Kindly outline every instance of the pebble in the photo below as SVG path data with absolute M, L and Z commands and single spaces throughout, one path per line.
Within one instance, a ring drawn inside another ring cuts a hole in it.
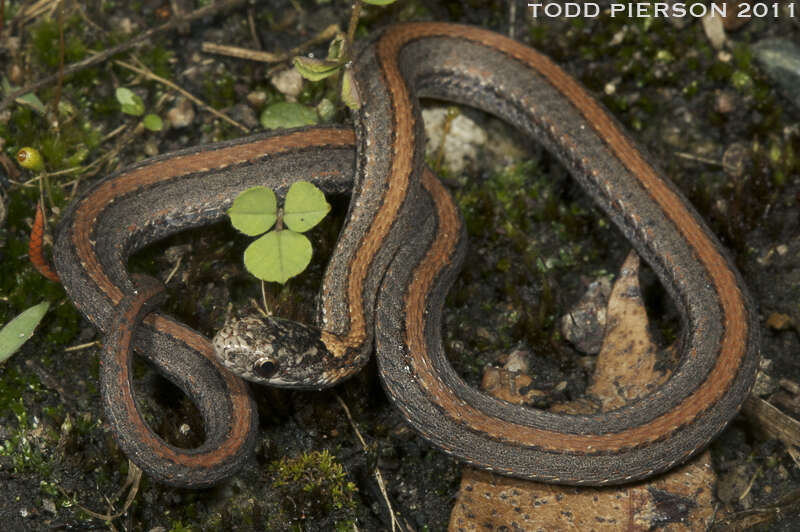
M 732 143 L 725 151 L 722 158 L 722 162 L 723 168 L 727 174 L 733 177 L 741 177 L 744 173 L 745 169 L 750 161 L 750 151 L 743 143 Z
M 478 159 L 480 148 L 488 141 L 488 136 L 485 130 L 472 120 L 463 114 L 460 114 L 452 120 L 445 140 L 444 155 L 444 166 L 457 175 L 471 162 Z M 448 111 L 445 107 L 438 108 L 424 109 L 422 113 L 427 137 L 426 153 L 430 156 L 435 156 L 438 152 L 440 146 Z
M 254 91 L 247 94 L 246 98 L 249 104 L 255 108 L 259 109 L 264 106 L 267 100 L 267 93 L 264 91 Z
M 276 73 L 270 77 L 270 81 L 276 89 L 287 97 L 287 101 L 294 102 L 302 90 L 303 86 L 303 79 L 299 72 L 294 68 L 290 68 Z
M 561 331 L 565 338 L 574 345 L 577 350 L 585 354 L 595 354 L 599 352 L 603 343 L 607 317 L 606 307 L 611 291 L 611 276 L 605 276 L 591 283 L 583 297 L 570 311 L 561 318 Z
M 798 108 L 800 108 L 800 93 L 797 89 L 800 84 L 800 46 L 787 39 L 779 38 L 764 39 L 753 46 L 754 58 L 781 93 Z
M 179 98 L 174 106 L 168 110 L 166 117 L 171 127 L 177 129 L 186 127 L 192 124 L 195 116 L 195 111 L 192 102 L 185 98 Z
M 722 22 L 723 26 L 726 31 L 735 31 L 741 28 L 749 22 L 752 17 L 739 17 L 738 14 L 743 11 L 739 4 L 752 3 L 748 0 L 726 0 L 724 1 L 716 1 L 715 4 L 726 6 L 726 16 L 722 17 Z
M 731 91 L 719 90 L 715 94 L 715 109 L 722 114 L 727 114 L 733 111 L 736 107 L 735 95 Z

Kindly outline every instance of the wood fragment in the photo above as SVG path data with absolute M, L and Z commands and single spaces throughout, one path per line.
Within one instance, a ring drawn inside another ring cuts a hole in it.
M 201 48 L 203 52 L 250 60 L 267 63 L 278 63 L 289 60 L 316 45 L 329 40 L 336 36 L 341 30 L 337 24 L 332 24 L 307 41 L 287 52 L 276 53 L 249 49 L 235 46 L 223 45 L 207 42 L 203 42 Z
M 742 413 L 751 421 L 754 423 L 770 437 L 779 439 L 785 444 L 791 446 L 796 446 L 800 445 L 800 422 L 780 410 L 768 402 L 751 394 L 746 400 L 742 409 Z

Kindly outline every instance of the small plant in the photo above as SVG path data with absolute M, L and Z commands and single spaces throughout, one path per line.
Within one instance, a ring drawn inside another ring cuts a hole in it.
M 3 326 L 0 330 L 0 362 L 3 362 L 16 352 L 27 340 L 31 338 L 36 327 L 40 322 L 46 313 L 49 307 L 49 302 L 43 302 L 27 309 Z
M 385 6 L 393 3 L 397 0 L 354 0 L 347 35 L 340 33 L 331 41 L 326 58 L 322 59 L 309 56 L 296 56 L 293 61 L 295 67 L 302 77 L 313 82 L 329 79 L 331 88 L 338 92 L 341 102 L 352 110 L 357 110 L 361 104 L 361 99 L 356 86 L 350 64 L 352 57 L 352 47 L 362 6 L 364 4 Z M 271 129 L 298 127 L 317 124 L 320 118 L 324 121 L 329 121 L 335 113 L 334 103 L 326 97 L 314 108 L 295 102 L 278 102 L 270 105 L 263 110 L 260 121 L 264 128 Z
M 292 506 L 286 509 L 305 518 L 318 518 L 325 517 L 332 513 L 337 514 L 342 513 L 346 514 L 356 506 L 355 495 L 357 488 L 353 482 L 349 481 L 343 467 L 328 450 L 307 452 L 295 458 L 282 458 L 270 467 L 276 474 L 273 487 L 285 492 L 284 500 L 292 502 Z M 338 520 L 346 516 L 341 515 Z
M 353 43 L 362 5 L 367 4 L 379 6 L 384 6 L 394 3 L 396 0 L 355 0 L 349 24 L 347 35 L 340 34 L 335 37 L 329 46 L 327 58 L 323 59 L 302 56 L 294 57 L 294 64 L 299 73 L 305 78 L 311 81 L 319 81 L 335 75 L 342 75 L 339 83 L 341 100 L 352 110 L 360 108 L 360 98 L 353 77 L 352 71 L 349 65 L 352 55 Z
M 122 112 L 129 115 L 139 117 L 145 114 L 145 105 L 141 98 L 131 90 L 125 87 L 118 87 L 115 93 L 116 99 L 120 104 Z M 163 121 L 157 114 L 149 113 L 143 117 L 142 122 L 143 126 L 150 131 L 160 131 L 163 127 Z
M 22 147 L 17 154 L 17 160 L 19 165 L 23 168 L 37 172 L 40 172 L 44 170 L 44 162 L 40 152 L 36 149 L 31 147 Z
M 228 212 L 234 227 L 248 236 L 263 235 L 249 245 L 244 254 L 244 263 L 249 272 L 262 280 L 283 283 L 305 270 L 310 261 L 312 254 L 311 242 L 302 233 L 307 231 L 319 223 L 327 214 L 331 207 L 325 198 L 324 193 L 312 184 L 304 181 L 298 181 L 292 185 L 286 195 L 283 208 L 278 209 L 276 194 L 268 187 L 254 187 L 244 191 L 237 197 Z

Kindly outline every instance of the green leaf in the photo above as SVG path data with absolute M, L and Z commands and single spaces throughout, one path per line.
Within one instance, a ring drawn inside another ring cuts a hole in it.
M 256 236 L 265 232 L 273 226 L 277 218 L 277 201 L 274 192 L 266 187 L 252 187 L 239 194 L 228 211 L 233 226 L 241 232 L 249 236 Z
M 356 84 L 351 69 L 347 68 L 344 72 L 342 79 L 341 98 L 345 105 L 352 110 L 356 110 L 360 108 L 361 104 L 361 98 Z
M 27 309 L 13 319 L 0 330 L 0 362 L 4 361 L 16 352 L 21 345 L 31 338 L 36 327 L 40 322 L 49 308 L 49 302 L 44 302 Z
M 319 81 L 335 74 L 341 68 L 342 63 L 336 60 L 312 58 L 303 56 L 298 56 L 294 58 L 294 66 L 302 76 L 310 81 Z
M 115 92 L 116 98 L 121 105 L 121 109 L 123 113 L 135 116 L 140 116 L 144 114 L 145 108 L 144 104 L 140 97 L 128 88 L 122 87 L 118 87 Z
M 266 107 L 263 112 L 260 119 L 261 125 L 265 128 L 270 129 L 289 128 L 313 125 L 318 122 L 318 117 L 314 109 L 298 103 L 284 102 L 279 102 Z
M 331 42 L 329 46 L 327 59 L 331 61 L 341 62 L 342 57 L 344 52 L 345 42 L 345 37 L 343 33 L 338 33 Z
M 395 2 L 397 0 L 361 0 L 366 4 L 378 6 L 384 6 L 389 5 Z
M 298 181 L 291 186 L 286 196 L 284 208 L 284 222 L 288 228 L 299 233 L 307 231 L 319 223 L 327 214 L 331 208 L 322 191 L 311 183 L 304 181 Z
M 35 111 L 42 115 L 46 113 L 46 109 L 44 105 L 39 98 L 35 94 L 31 92 L 22 95 L 16 99 L 16 102 L 26 105 L 30 107 Z
M 143 120 L 143 124 L 145 128 L 151 131 L 161 131 L 163 128 L 163 122 L 161 118 L 157 115 L 152 113 L 146 115 Z
M 310 262 L 312 254 L 311 242 L 305 236 L 290 230 L 272 231 L 253 242 L 244 252 L 244 264 L 251 273 L 260 279 L 267 281 L 284 283 L 290 278 L 302 272 Z

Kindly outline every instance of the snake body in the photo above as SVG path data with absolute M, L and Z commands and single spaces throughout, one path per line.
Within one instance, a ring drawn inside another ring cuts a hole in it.
M 127 269 L 127 258 L 138 249 L 174 233 L 222 220 L 236 195 L 253 186 L 269 186 L 282 195 L 294 181 L 303 179 L 314 183 L 330 195 L 350 192 L 354 171 L 354 138 L 351 129 L 320 128 L 279 135 L 260 135 L 214 145 L 198 147 L 151 159 L 96 183 L 64 213 L 55 242 L 54 263 L 69 297 L 105 337 L 101 361 L 101 396 L 113 434 L 125 453 L 150 475 L 164 483 L 185 487 L 209 486 L 233 474 L 252 453 L 257 428 L 256 411 L 245 383 L 219 365 L 208 339 L 188 327 L 150 308 L 159 292 L 153 286 L 153 279 L 132 278 Z M 181 449 L 167 443 L 148 426 L 136 404 L 131 379 L 132 347 L 185 392 L 202 413 L 206 438 L 201 448 Z
M 740 278 L 718 242 L 679 192 L 651 165 L 621 128 L 581 86 L 543 55 L 512 40 L 481 29 L 438 23 L 415 23 L 389 27 L 362 49 L 353 67 L 364 104 L 356 116 L 356 174 L 348 215 L 323 282 L 318 328 L 270 319 L 258 327 L 272 340 L 259 348 L 247 336 L 252 329 L 233 322 L 214 339 L 221 362 L 244 377 L 279 386 L 314 389 L 332 385 L 360 370 L 375 344 L 381 376 L 388 394 L 414 428 L 445 451 L 478 466 L 510 475 L 556 483 L 601 485 L 639 479 L 667 469 L 703 448 L 734 416 L 753 384 L 758 356 L 757 318 Z M 489 397 L 466 385 L 452 370 L 441 348 L 441 306 L 464 252 L 463 226 L 449 194 L 423 167 L 423 135 L 417 99 L 424 96 L 456 101 L 498 115 L 555 154 L 650 264 L 684 316 L 681 360 L 671 379 L 651 395 L 616 411 L 588 416 L 571 416 L 518 407 Z M 182 327 L 163 334 L 163 345 L 153 343 L 155 314 L 147 316 L 135 334 L 109 333 L 133 328 L 158 292 L 143 281 L 138 292 L 125 271 L 125 257 L 133 248 L 174 231 L 217 219 L 243 184 L 268 166 L 282 184 L 291 179 L 286 168 L 325 187 L 337 182 L 344 189 L 354 156 L 342 130 L 313 129 L 192 150 L 145 164 L 98 185 L 79 202 L 66 219 L 56 247 L 56 265 L 73 300 L 108 337 L 104 360 L 129 361 L 131 344 L 146 352 L 184 344 L 190 333 Z M 185 459 L 178 484 L 209 484 L 228 472 L 207 473 L 245 450 L 246 431 L 234 431 L 209 408 L 204 420 L 213 426 L 209 446 L 223 450 L 203 465 Z M 119 439 L 141 442 L 147 429 L 131 402 L 112 395 L 114 386 L 130 386 L 123 370 L 104 383 L 106 407 Z M 163 450 L 152 437 L 143 445 L 122 445 L 149 472 L 164 480 L 161 463 L 173 463 L 183 455 Z M 188 393 L 197 401 L 210 381 L 203 376 Z M 122 220 L 108 230 L 100 218 Z M 218 380 L 237 386 L 217 367 Z M 149 190 L 163 186 L 171 195 Z

